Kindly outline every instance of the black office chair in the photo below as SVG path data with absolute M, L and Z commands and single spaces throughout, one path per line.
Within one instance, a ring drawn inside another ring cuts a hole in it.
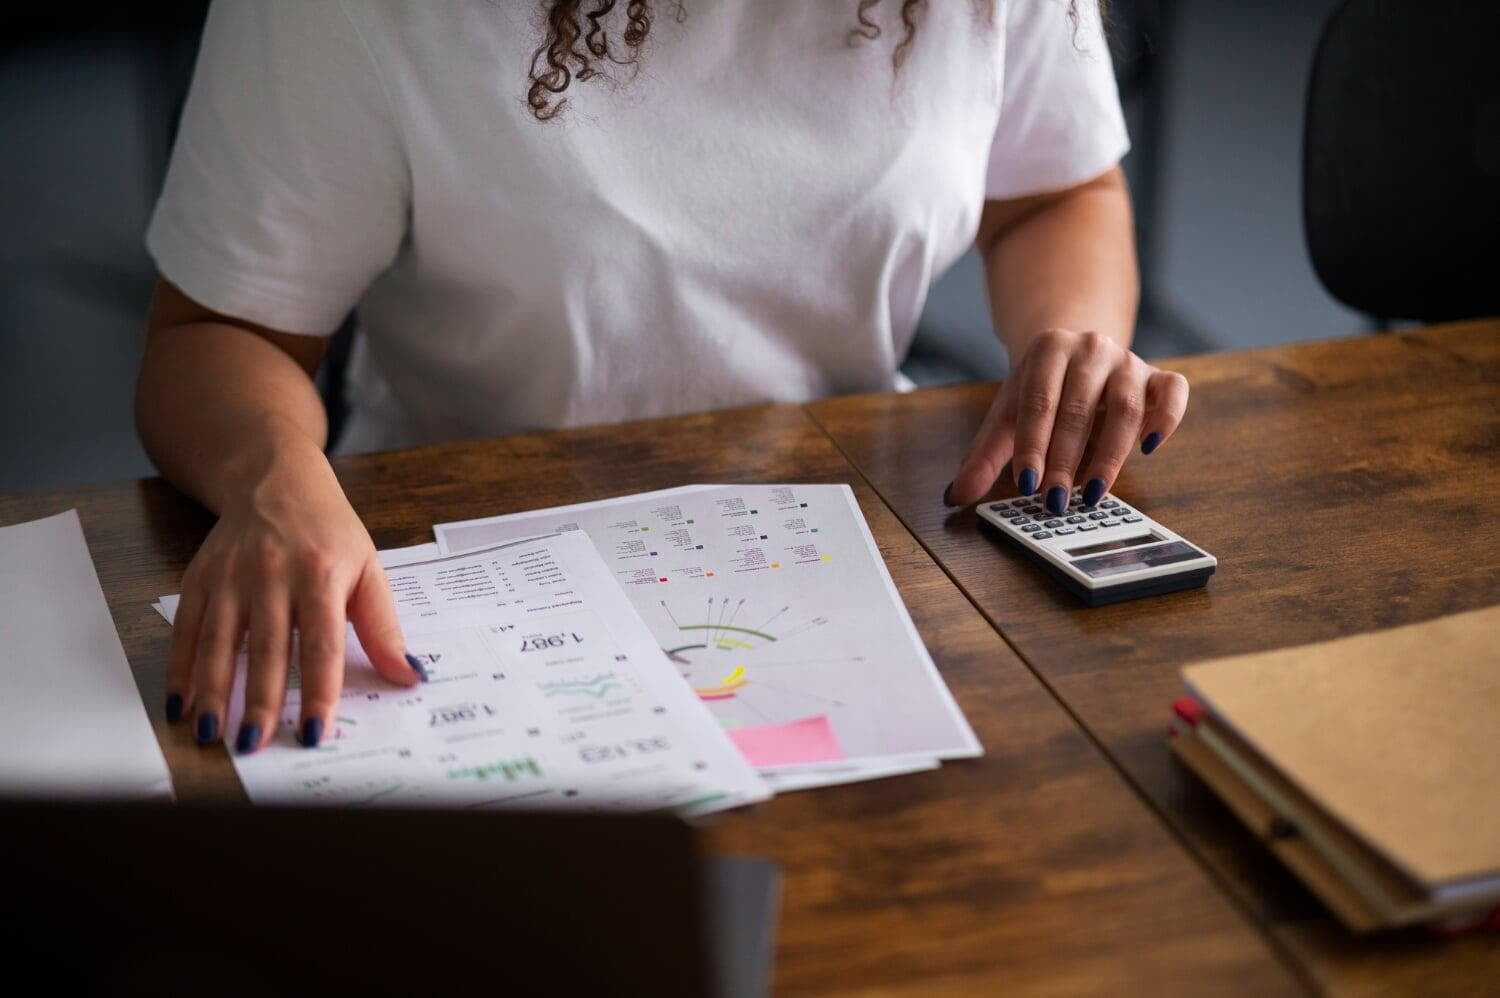
M 1500 3 L 1475 0 L 1347 0 L 1329 17 L 1316 52 L 1308 92 L 1304 134 L 1303 197 L 1305 231 L 1313 266 L 1328 291 L 1342 302 L 1377 317 L 1436 322 L 1500 314 L 1500 50 Z

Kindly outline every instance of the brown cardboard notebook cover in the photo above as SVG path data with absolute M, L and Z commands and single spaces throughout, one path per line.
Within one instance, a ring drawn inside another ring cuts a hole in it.
M 1315 644 L 1216 660 L 1187 667 L 1182 674 L 1190 689 L 1213 713 L 1334 818 L 1427 888 L 1500 873 L 1500 610 L 1498 606 L 1412 625 Z

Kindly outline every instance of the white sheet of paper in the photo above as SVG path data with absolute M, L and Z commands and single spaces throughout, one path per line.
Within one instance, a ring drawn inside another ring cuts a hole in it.
M 75 510 L 44 519 L 0 528 L 0 631 L 5 663 L 0 672 L 0 791 L 11 794 L 76 798 L 171 798 L 170 776 L 106 604 Z
M 334 732 L 315 750 L 302 749 L 294 740 L 300 702 L 294 673 L 278 734 L 264 750 L 233 760 L 248 794 L 256 802 L 655 810 L 700 814 L 765 799 L 769 789 L 735 751 L 706 709 L 683 685 L 584 537 L 573 534 L 535 538 L 457 555 L 438 555 L 430 545 L 383 554 L 408 650 L 426 663 L 430 682 L 404 690 L 379 679 L 349 628 L 345 681 Z M 225 731 L 236 731 L 243 712 L 243 655 Z M 163 597 L 162 610 L 175 614 L 176 597 Z
M 851 489 L 844 485 L 693 485 L 664 491 L 434 526 L 440 549 L 455 552 L 543 532 L 583 532 L 589 536 L 619 585 L 695 693 L 707 704 L 751 763 L 776 775 L 780 785 L 817 786 L 820 771 L 833 783 L 846 782 L 867 763 L 870 777 L 932 760 L 979 755 L 982 750 L 919 638 L 881 558 Z

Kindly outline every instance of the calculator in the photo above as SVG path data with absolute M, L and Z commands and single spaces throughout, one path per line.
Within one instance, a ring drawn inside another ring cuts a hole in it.
M 1066 512 L 1055 516 L 1046 509 L 1040 495 L 980 504 L 978 508 L 980 529 L 1014 544 L 1087 605 L 1093 606 L 1202 586 L 1215 571 L 1218 559 L 1108 493 L 1094 505 L 1084 505 L 1080 489 L 1074 488 Z

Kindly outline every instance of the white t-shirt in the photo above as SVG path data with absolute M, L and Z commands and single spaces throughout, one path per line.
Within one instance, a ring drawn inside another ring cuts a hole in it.
M 568 87 L 568 108 L 552 122 L 536 122 L 524 102 L 532 53 L 543 38 L 536 0 L 218 0 L 212 8 L 166 182 L 146 239 L 162 275 L 207 308 L 286 332 L 327 335 L 355 308 L 364 335 L 351 365 L 351 417 L 342 449 L 349 451 L 890 388 L 932 281 L 973 241 L 983 201 L 1072 186 L 1107 171 L 1129 147 L 1094 0 L 1080 0 L 1076 28 L 1064 0 L 995 0 L 991 13 L 972 0 L 929 3 L 900 72 L 890 59 L 903 31 L 894 1 L 874 7 L 882 37 L 850 45 L 856 2 L 684 0 L 681 21 L 671 0 L 658 0 L 638 65 Z

